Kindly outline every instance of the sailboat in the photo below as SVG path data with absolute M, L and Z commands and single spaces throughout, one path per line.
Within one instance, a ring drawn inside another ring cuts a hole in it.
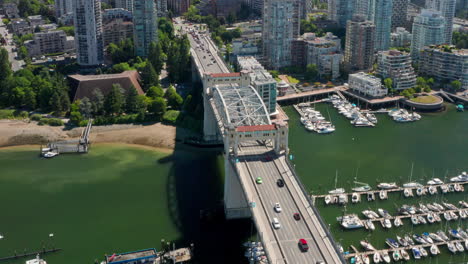
M 338 171 L 336 171 L 335 181 L 335 189 L 329 191 L 329 194 L 341 194 L 345 193 L 345 189 L 343 188 L 336 188 L 337 187 Z

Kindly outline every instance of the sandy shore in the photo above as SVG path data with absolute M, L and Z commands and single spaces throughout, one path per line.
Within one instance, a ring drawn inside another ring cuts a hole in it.
M 93 126 L 90 139 L 92 143 L 120 143 L 141 145 L 160 148 L 173 149 L 175 145 L 176 141 L 188 136 L 192 136 L 193 132 L 183 129 L 158 123 L 151 125 L 123 125 Z M 79 137 L 84 128 L 75 128 L 70 130 L 66 130 L 62 127 L 38 126 L 36 122 L 28 122 L 17 120 L 0 120 L 0 147 L 23 145 L 31 145 L 44 144 L 51 141 L 74 139 Z

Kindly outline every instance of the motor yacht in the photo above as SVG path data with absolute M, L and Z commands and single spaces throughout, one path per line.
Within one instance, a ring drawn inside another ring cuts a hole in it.
M 419 249 L 420 248 L 414 247 L 416 248 L 412 248 L 412 250 L 413 256 L 416 260 L 421 259 L 421 253 Z
M 343 188 L 336 188 L 338 189 L 331 190 L 330 189 L 329 194 L 341 194 L 345 193 L 345 189 Z
M 438 178 L 434 178 L 430 180 L 426 183 L 429 185 L 436 185 L 443 184 L 443 181 Z
M 417 182 L 411 182 L 403 184 L 403 187 L 406 188 L 414 188 L 423 187 L 423 185 Z
M 462 172 L 461 174 L 457 176 L 450 179 L 451 182 L 464 182 L 468 181 L 468 176 L 467 172 Z
M 361 241 L 360 242 L 361 246 L 365 249 L 369 251 L 375 251 L 376 249 L 375 247 L 371 245 L 368 241 L 363 240 Z
M 376 186 L 380 189 L 393 189 L 398 188 L 398 187 L 395 182 L 391 183 L 381 183 Z
M 407 251 L 403 249 L 401 250 L 400 251 L 402 258 L 406 261 L 410 260 L 410 257 Z

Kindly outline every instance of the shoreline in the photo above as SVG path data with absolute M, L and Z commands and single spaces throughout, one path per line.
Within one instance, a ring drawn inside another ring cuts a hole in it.
M 195 133 L 186 129 L 157 123 L 152 125 L 130 124 L 120 125 L 98 126 L 93 127 L 91 133 L 90 138 L 91 144 L 125 144 L 164 150 L 164 152 L 173 152 L 177 141 L 195 135 Z M 35 122 L 27 122 L 19 120 L 0 120 L 0 149 L 18 146 L 40 146 L 52 141 L 57 141 L 75 139 L 79 138 L 81 133 L 84 128 L 74 128 L 66 131 L 63 127 L 40 126 Z

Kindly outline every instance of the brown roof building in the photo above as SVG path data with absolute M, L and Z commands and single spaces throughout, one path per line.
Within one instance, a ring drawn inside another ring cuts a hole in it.
M 140 77 L 137 71 L 127 71 L 117 74 L 88 75 L 68 75 L 73 90 L 74 96 L 73 101 L 86 97 L 91 99 L 95 90 L 99 89 L 104 96 L 108 94 L 111 90 L 113 84 L 120 84 L 126 93 L 133 85 L 137 91 L 140 95 L 144 94 L 144 93 L 139 83 Z

